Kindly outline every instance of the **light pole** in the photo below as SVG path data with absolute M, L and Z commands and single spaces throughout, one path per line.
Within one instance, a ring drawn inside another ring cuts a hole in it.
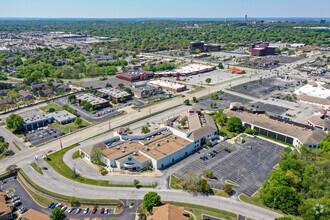
M 274 210 L 276 199 L 276 198 L 274 198 L 273 208 Z

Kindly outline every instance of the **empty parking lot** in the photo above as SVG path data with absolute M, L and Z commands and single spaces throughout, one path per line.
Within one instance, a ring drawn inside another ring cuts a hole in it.
M 225 146 L 230 144 L 223 142 L 209 149 L 203 151 L 199 154 L 194 154 L 168 169 L 173 169 L 173 174 L 181 178 L 190 170 L 194 171 L 201 177 L 203 169 L 212 170 L 217 180 L 208 181 L 212 188 L 222 189 L 225 184 L 225 180 L 229 180 L 241 185 L 238 187 L 233 187 L 237 194 L 244 193 L 249 196 L 253 195 L 261 186 L 263 181 L 267 179 L 274 166 L 280 161 L 279 154 L 283 147 L 259 138 L 253 138 L 247 137 L 245 145 L 238 144 L 230 145 L 236 149 L 231 149 Z M 201 160 L 200 157 L 205 156 L 214 150 L 219 153 L 213 158 L 210 157 L 206 160 Z M 224 150 L 229 149 L 230 153 Z

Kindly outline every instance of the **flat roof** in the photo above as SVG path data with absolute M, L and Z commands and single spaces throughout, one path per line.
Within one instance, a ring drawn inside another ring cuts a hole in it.
M 152 72 L 140 71 L 129 71 L 120 73 L 119 74 L 132 77 L 139 76 L 143 74 L 152 74 Z
M 24 122 L 24 123 L 28 124 L 42 121 L 47 120 L 49 120 L 53 118 L 47 114 L 33 114 L 35 115 L 31 115 L 23 118 Z
M 21 215 L 25 218 L 23 219 L 36 220 L 34 219 L 43 220 L 51 220 L 51 218 L 47 215 L 37 211 L 33 209 L 29 209 L 23 214 Z
M 60 110 L 62 111 L 53 112 L 48 114 L 48 116 L 53 117 L 55 120 L 60 122 L 63 121 L 71 120 L 77 118 L 77 116 L 65 110 Z
M 185 85 L 177 82 L 173 82 L 166 80 L 154 80 L 147 82 L 150 84 L 159 86 L 164 87 L 175 89 L 185 88 Z
M 143 145 L 137 141 L 127 141 L 123 143 L 119 142 L 121 144 L 102 150 L 102 153 L 109 159 L 116 159 L 124 157 L 134 152 L 139 152 L 144 154 L 156 160 L 160 159 L 177 151 L 183 148 L 191 142 L 172 134 L 171 135 L 152 141 Z M 157 136 L 162 137 L 160 135 L 159 135 Z M 124 152 L 121 151 L 124 150 Z
M 93 105 L 96 105 L 105 103 L 109 102 L 108 100 L 98 97 L 90 93 L 82 93 L 84 94 L 80 94 L 76 95 L 76 99 L 78 99 L 82 101 L 87 101 Z
M 105 88 L 97 90 L 100 93 L 107 94 L 109 96 L 117 98 L 125 97 L 131 95 L 128 92 L 119 90 L 119 89 L 112 88 L 106 87 L 108 88 Z

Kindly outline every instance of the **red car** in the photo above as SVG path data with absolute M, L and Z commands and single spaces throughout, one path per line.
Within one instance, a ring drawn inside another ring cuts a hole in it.
M 93 214 L 95 214 L 97 210 L 96 206 L 95 208 L 94 206 L 92 213 Z
M 103 208 L 100 210 L 101 214 L 104 214 L 104 208 Z
M 185 97 L 185 95 L 183 95 L 180 97 Z

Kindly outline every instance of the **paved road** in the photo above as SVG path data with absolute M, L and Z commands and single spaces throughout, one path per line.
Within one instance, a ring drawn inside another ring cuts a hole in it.
M 22 167 L 32 180 L 42 187 L 51 191 L 55 191 L 65 195 L 87 198 L 104 199 L 116 199 L 120 198 L 130 200 L 142 199 L 147 192 L 154 191 L 158 193 L 161 196 L 162 200 L 183 202 L 204 205 L 233 212 L 238 214 L 256 219 L 273 219 L 282 215 L 247 203 L 244 203 L 234 199 L 215 196 L 205 196 L 186 192 L 179 190 L 171 190 L 158 187 L 153 189 L 143 188 L 138 189 L 134 188 L 106 187 L 96 186 L 84 184 L 70 180 L 62 176 L 52 169 L 44 160 L 40 166 L 47 167 L 47 170 L 44 170 L 44 175 L 41 175 L 35 171 L 28 165 L 23 165 Z

